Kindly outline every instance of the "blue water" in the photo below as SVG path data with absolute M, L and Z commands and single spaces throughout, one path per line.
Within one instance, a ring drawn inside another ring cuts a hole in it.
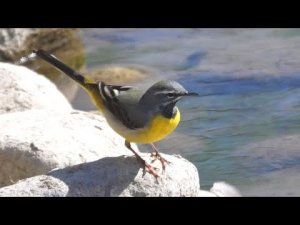
M 215 181 L 226 181 L 236 186 L 245 195 L 300 195 L 300 185 L 294 179 L 299 172 L 300 153 L 294 143 L 288 144 L 281 150 L 273 146 L 271 150 L 265 151 L 261 150 L 262 141 L 267 146 L 275 140 L 290 135 L 300 135 L 300 29 L 119 29 L 83 29 L 80 34 L 86 46 L 87 58 L 87 68 L 93 68 L 106 64 L 131 65 L 141 65 L 157 71 L 158 75 L 140 82 L 141 86 L 148 86 L 158 79 L 174 79 L 181 83 L 188 90 L 197 92 L 203 96 L 186 98 L 177 104 L 182 112 L 182 121 L 176 131 L 163 141 L 156 143 L 161 151 L 170 154 L 180 154 L 195 164 L 199 171 L 201 188 L 209 189 Z M 142 151 L 148 150 L 147 146 L 139 146 Z
M 187 100 L 180 105 L 183 110 L 183 125 L 179 127 L 178 132 L 187 133 L 197 136 L 199 141 L 204 142 L 204 146 L 200 150 L 195 144 L 185 156 L 196 164 L 201 171 L 202 185 L 208 186 L 217 179 L 228 181 L 232 183 L 242 182 L 249 176 L 256 176 L 263 172 L 268 172 L 278 169 L 274 164 L 265 163 L 259 168 L 255 167 L 255 163 L 253 163 L 253 168 L 246 168 L 240 167 L 232 153 L 244 145 L 274 137 L 283 135 L 299 133 L 300 129 L 300 74 L 287 77 L 261 79 L 257 78 L 237 79 L 233 79 L 229 77 L 215 78 L 210 75 L 210 79 L 202 78 L 201 75 L 193 76 L 188 79 L 183 78 L 179 80 L 183 85 L 202 94 L 210 94 L 213 96 L 206 96 Z M 281 169 L 292 165 L 296 165 L 300 163 L 300 154 L 298 158 L 294 158 L 281 162 Z

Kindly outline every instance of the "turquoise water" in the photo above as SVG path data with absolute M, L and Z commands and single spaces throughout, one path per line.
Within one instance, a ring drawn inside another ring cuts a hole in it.
M 166 139 L 156 144 L 161 151 L 170 154 L 180 154 L 195 164 L 199 171 L 201 188 L 209 189 L 215 181 L 226 181 L 236 186 L 245 195 L 300 195 L 300 185 L 295 178 L 299 172 L 300 154 L 300 146 L 298 150 L 297 136 L 300 132 L 300 29 L 81 29 L 81 37 L 86 47 L 87 57 L 87 67 L 91 69 L 104 64 L 131 65 L 139 65 L 154 71 L 156 75 L 140 82 L 139 86 L 148 86 L 155 81 L 166 78 L 177 80 L 187 89 L 207 96 L 188 98 L 181 101 L 178 105 L 182 113 L 182 121 L 176 131 Z M 287 138 L 293 134 L 296 138 L 281 147 L 277 147 L 275 139 L 280 143 L 282 138 Z M 81 105 L 74 102 L 75 107 L 82 109 L 93 109 L 92 105 Z M 141 151 L 148 151 L 148 146 L 140 146 Z M 80 94 L 77 99 L 85 97 Z

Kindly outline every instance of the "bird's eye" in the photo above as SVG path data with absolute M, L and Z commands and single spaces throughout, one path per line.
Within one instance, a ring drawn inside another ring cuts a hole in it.
M 174 97 L 174 94 L 173 93 L 169 93 L 168 92 L 167 97 Z

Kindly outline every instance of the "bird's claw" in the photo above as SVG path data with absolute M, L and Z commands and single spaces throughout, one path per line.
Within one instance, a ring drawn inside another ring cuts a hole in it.
M 163 170 L 165 170 L 166 164 L 171 164 L 171 162 L 162 157 L 159 152 L 155 151 L 153 152 L 151 152 L 151 157 L 155 159 L 152 160 L 152 163 L 156 161 L 158 159 L 159 159 L 162 165 Z
M 144 161 L 144 163 L 143 176 L 145 176 L 146 172 L 147 172 L 152 175 L 157 179 L 159 176 L 155 171 L 158 171 L 159 169 L 155 167 L 151 166 L 151 165 Z

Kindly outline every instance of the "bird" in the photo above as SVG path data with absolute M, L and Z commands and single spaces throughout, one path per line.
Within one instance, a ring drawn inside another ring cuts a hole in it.
M 144 174 L 147 172 L 157 178 L 159 177 L 156 171 L 157 169 L 144 160 L 141 155 L 132 148 L 131 143 L 143 144 L 147 144 L 151 145 L 153 151 L 150 156 L 161 161 L 163 171 L 170 162 L 163 158 L 154 144 L 154 143 L 163 139 L 174 131 L 180 122 L 181 115 L 176 103 L 184 97 L 191 96 L 199 96 L 198 93 L 188 91 L 180 84 L 176 81 L 172 80 L 162 80 L 155 83 L 146 90 L 142 90 L 136 87 L 128 86 L 113 85 L 107 84 L 102 81 L 95 81 L 80 74 L 53 55 L 41 49 L 34 50 L 27 58 L 22 57 L 20 61 L 23 64 L 27 59 L 36 57 L 37 56 L 50 64 L 60 70 L 77 83 L 85 90 L 99 110 L 101 111 L 110 127 L 117 133 L 125 139 L 125 145 L 135 156 L 142 164 L 144 168 Z

